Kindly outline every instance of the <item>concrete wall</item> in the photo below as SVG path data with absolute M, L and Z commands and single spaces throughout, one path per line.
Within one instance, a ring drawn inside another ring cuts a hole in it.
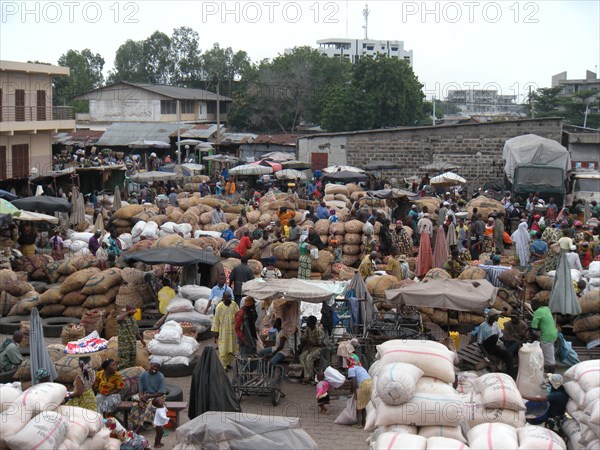
M 503 176 L 502 150 L 506 139 L 529 133 L 560 141 L 562 125 L 561 119 L 547 119 L 527 120 L 444 126 L 372 131 L 324 136 L 316 138 L 302 138 L 298 139 L 299 159 L 310 162 L 312 152 L 330 151 L 330 164 L 337 163 L 360 167 L 372 161 L 383 160 L 399 163 L 403 169 L 391 171 L 383 171 L 383 176 L 400 178 L 425 174 L 419 167 L 435 162 L 447 162 L 462 166 L 456 172 L 470 181 L 476 181 L 481 185 L 487 181 Z M 481 156 L 476 156 L 479 151 Z
M 160 99 L 154 94 L 147 91 L 130 86 L 124 85 L 115 85 L 113 87 L 93 92 L 88 95 L 89 103 L 89 120 L 99 122 L 124 121 L 159 122 L 161 118 L 160 111 Z
M 257 160 L 261 159 L 262 155 L 273 152 L 281 152 L 293 154 L 296 154 L 296 149 L 292 147 L 274 144 L 244 144 L 240 146 L 240 157 L 243 158 L 253 157 Z
M 7 136 L 0 136 L 0 146 L 6 146 L 7 168 L 7 179 L 12 178 L 12 146 L 15 145 L 27 144 L 29 147 L 29 169 L 36 167 L 39 175 L 43 175 L 52 170 L 52 158 L 51 137 L 51 133 L 40 133 L 36 134 Z
M 37 73 L 7 72 L 0 72 L 0 87 L 2 94 L 3 120 L 9 122 L 15 120 L 15 90 L 25 90 L 25 121 L 33 121 L 37 120 L 37 90 L 45 91 L 45 102 L 46 106 L 45 110 L 46 120 L 52 120 L 52 78 L 48 75 Z

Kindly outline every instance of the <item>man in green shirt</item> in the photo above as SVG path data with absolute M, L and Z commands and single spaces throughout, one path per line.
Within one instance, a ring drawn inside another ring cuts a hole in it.
M 550 310 L 547 306 L 543 306 L 539 300 L 534 300 L 530 303 L 534 312 L 531 326 L 533 330 L 539 331 L 540 335 L 540 342 L 544 357 L 545 373 L 554 373 L 556 366 L 554 344 L 558 337 L 558 331 L 554 319 Z
M 23 334 L 19 329 L 13 333 L 12 339 L 8 338 L 0 345 L 0 369 L 3 371 L 10 371 L 18 368 L 24 359 L 18 348 L 18 346 L 23 339 Z

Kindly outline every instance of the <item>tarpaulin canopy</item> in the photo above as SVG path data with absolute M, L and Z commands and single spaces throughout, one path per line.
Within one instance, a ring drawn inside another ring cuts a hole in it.
M 386 189 L 375 191 L 367 191 L 368 196 L 377 198 L 382 199 L 401 199 L 405 198 L 409 200 L 419 200 L 419 195 L 410 191 L 402 189 L 395 189 Z
M 272 168 L 273 172 L 276 172 L 282 170 L 282 165 L 278 162 L 263 159 L 263 160 L 258 161 L 250 163 L 248 164 L 253 165 L 258 165 Z
M 292 160 L 290 161 L 282 161 L 281 164 L 284 169 L 306 170 L 311 168 L 312 167 L 311 163 L 302 161 Z
M 363 173 L 366 172 L 362 169 L 353 166 L 343 165 L 333 165 L 327 167 L 323 169 L 322 170 L 323 173 L 330 173 L 346 171 L 353 172 Z
M 571 167 L 571 160 L 569 152 L 566 148 L 556 141 L 531 134 L 514 137 L 506 141 L 503 150 L 503 159 L 506 161 L 504 170 L 509 182 L 513 183 L 513 177 L 515 170 L 518 165 L 529 164 L 540 164 L 563 169 L 566 173 Z
M 177 266 L 191 265 L 200 263 L 213 265 L 220 261 L 220 257 L 215 255 L 213 252 L 184 246 L 174 246 L 172 247 L 156 248 L 140 251 L 132 252 L 128 252 L 123 255 L 125 261 L 139 261 L 148 264 L 169 264 Z
M 49 213 L 60 212 L 71 212 L 72 206 L 70 202 L 63 198 L 58 197 L 40 196 L 34 196 L 32 197 L 27 197 L 15 200 L 12 202 L 16 207 L 30 211 L 37 211 Z
M 329 173 L 323 176 L 324 180 L 328 180 L 342 182 L 353 182 L 368 181 L 368 176 L 363 173 L 358 172 L 354 171 L 339 171 L 337 172 Z
M 231 169 L 229 169 L 229 175 L 242 176 L 258 176 L 273 173 L 273 169 L 271 166 L 267 166 L 251 164 L 247 164 L 234 167 Z
M 452 172 L 446 172 L 435 177 L 431 178 L 430 183 L 432 185 L 437 185 L 452 186 L 466 183 L 465 179 L 457 174 Z
M 486 280 L 433 280 L 423 283 L 415 283 L 398 289 L 386 290 L 386 298 L 393 303 L 402 305 L 426 307 L 460 311 L 482 312 L 486 308 L 492 306 L 496 298 L 498 289 Z
M 298 179 L 303 180 L 307 180 L 307 176 L 305 172 L 300 171 L 292 169 L 286 169 L 275 172 L 275 176 L 279 179 L 295 180 Z
M 2 214 L 14 216 L 19 216 L 20 214 L 20 210 L 15 205 L 4 199 L 0 199 L 0 214 Z
M 281 152 L 271 152 L 263 155 L 262 156 L 263 159 L 271 159 L 269 160 L 280 162 L 293 160 L 295 159 L 295 155 L 291 153 Z
M 28 221 L 35 222 L 47 222 L 53 224 L 58 224 L 59 220 L 57 217 L 40 213 L 31 212 L 29 211 L 21 210 L 21 215 L 18 217 L 14 217 L 14 220 Z
M 214 411 L 205 413 L 177 428 L 176 433 L 179 444 L 188 448 L 201 448 L 205 450 L 218 450 L 222 449 L 241 450 L 314 450 L 318 448 L 316 443 L 307 432 L 300 428 L 300 418 L 288 416 L 259 415 L 246 412 L 240 413 Z
M 294 300 L 312 303 L 321 303 L 328 300 L 333 296 L 330 291 L 300 279 L 272 279 L 268 280 L 256 279 L 244 283 L 242 290 L 243 295 L 251 296 L 258 300 L 269 300 L 283 297 L 288 300 Z
M 161 148 L 165 149 L 171 147 L 170 144 L 162 141 L 142 140 L 137 140 L 127 144 L 129 148 L 137 148 L 141 149 L 152 148 Z
M 401 169 L 401 164 L 389 161 L 373 161 L 363 166 L 364 170 L 370 171 L 383 170 Z
M 132 176 L 131 180 L 137 183 L 144 183 L 156 181 L 164 181 L 175 180 L 183 177 L 176 173 L 157 171 L 152 171 L 150 172 L 140 172 Z

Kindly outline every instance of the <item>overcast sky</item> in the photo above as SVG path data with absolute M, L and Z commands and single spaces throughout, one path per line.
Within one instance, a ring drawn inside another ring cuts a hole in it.
M 445 97 L 448 89 L 465 88 L 499 88 L 503 94 L 524 96 L 529 87 L 549 87 L 552 75 L 567 70 L 569 78 L 584 78 L 586 70 L 596 71 L 600 61 L 600 9 L 598 0 L 580 1 L 391 1 L 369 1 L 369 39 L 402 40 L 406 48 L 414 51 L 414 71 L 423 84 L 426 96 Z M 218 41 L 221 46 L 247 51 L 253 61 L 275 57 L 287 48 L 304 45 L 316 46 L 317 39 L 342 37 L 363 38 L 365 1 L 190 1 L 83 1 L 29 2 L 0 0 L 0 59 L 20 61 L 35 60 L 56 64 L 59 57 L 70 49 L 81 50 L 87 48 L 105 57 L 105 73 L 112 68 L 115 51 L 128 39 L 143 40 L 157 29 L 169 35 L 179 26 L 189 26 L 199 33 L 202 51 Z

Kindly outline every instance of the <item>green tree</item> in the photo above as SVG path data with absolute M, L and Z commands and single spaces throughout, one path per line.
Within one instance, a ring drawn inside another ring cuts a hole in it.
M 102 86 L 104 79 L 102 72 L 105 62 L 100 54 L 93 54 L 90 49 L 85 49 L 80 52 L 75 50 L 70 50 L 59 58 L 57 65 L 70 68 L 70 76 L 66 77 L 55 77 L 54 82 L 53 103 L 56 105 L 66 105 L 73 106 L 76 112 L 84 112 L 87 108 L 87 102 L 72 100 L 77 96 L 85 93 Z
M 137 83 L 142 83 L 147 82 L 146 68 L 144 58 L 143 41 L 138 41 L 128 40 L 119 47 L 116 53 L 114 63 L 114 69 L 109 74 L 108 83 L 113 84 L 122 81 L 127 81 Z
M 541 88 L 536 91 L 531 93 L 529 97 L 529 102 L 526 106 L 530 115 L 533 109 L 534 117 L 562 117 L 567 124 L 581 126 L 585 123 L 588 128 L 600 128 L 600 115 L 596 112 L 600 107 L 600 97 L 597 91 L 591 90 L 584 90 L 569 94 L 563 93 L 561 85 L 553 88 Z M 586 109 L 588 109 L 587 123 L 585 120 Z
M 321 127 L 332 132 L 340 132 L 371 128 L 373 121 L 372 105 L 369 104 L 368 100 L 358 88 L 349 84 L 344 85 L 336 85 L 331 88 L 325 99 L 324 106 L 321 115 Z
M 561 93 L 562 87 L 558 86 L 553 88 L 541 88 L 533 92 L 529 96 L 528 111 L 531 115 L 532 109 L 536 117 L 550 117 L 558 115 L 558 110 L 562 102 L 559 94 Z
M 202 80 L 203 71 L 202 70 L 202 64 L 198 33 L 191 28 L 187 27 L 181 27 L 174 30 L 171 39 L 172 76 L 168 83 L 180 86 L 186 86 L 190 87 Z

